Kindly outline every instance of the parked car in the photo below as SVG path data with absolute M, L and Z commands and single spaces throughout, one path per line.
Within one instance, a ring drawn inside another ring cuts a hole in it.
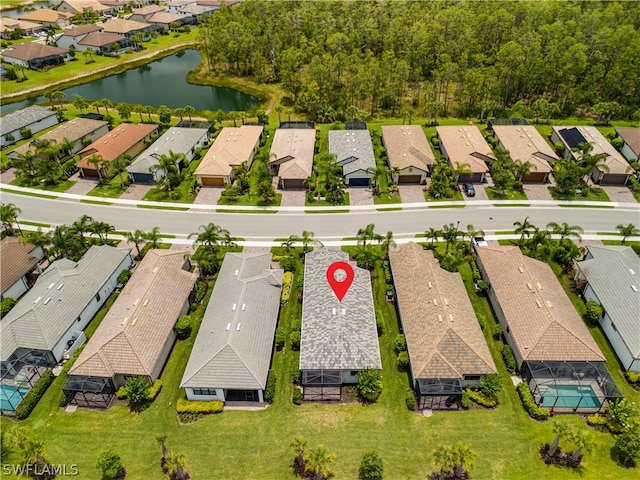
M 467 196 L 470 197 L 474 197 L 476 192 L 475 191 L 474 186 L 470 183 L 464 183 L 463 186 L 464 191 Z
M 472 241 L 472 244 L 475 250 L 478 247 L 484 246 L 488 246 L 488 244 L 484 238 L 485 237 L 479 236 L 478 237 L 474 237 Z

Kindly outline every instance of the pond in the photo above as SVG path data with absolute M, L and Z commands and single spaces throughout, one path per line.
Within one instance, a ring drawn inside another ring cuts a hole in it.
M 201 55 L 195 50 L 189 49 L 136 68 L 87 83 L 62 90 L 66 96 L 65 100 L 70 101 L 76 93 L 87 99 L 94 100 L 108 99 L 116 104 L 121 102 L 146 105 L 157 107 L 164 104 L 171 108 L 181 108 L 189 104 L 197 110 L 245 111 L 252 108 L 258 101 L 257 97 L 229 88 L 195 85 L 187 83 L 186 78 L 187 73 L 195 68 L 201 62 Z M 20 108 L 49 101 L 41 95 L 23 101 L 2 105 L 2 115 Z M 84 58 L 79 54 L 78 62 L 84 62 Z
M 1 16 L 5 16 L 17 19 L 18 18 L 26 13 L 35 9 L 39 9 L 46 8 L 52 9 L 61 2 L 36 1 L 28 5 L 21 6 L 15 8 L 5 9 L 0 12 Z

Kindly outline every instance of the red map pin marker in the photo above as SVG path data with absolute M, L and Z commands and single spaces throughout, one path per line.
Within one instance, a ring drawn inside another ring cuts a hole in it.
M 340 261 L 334 263 L 329 266 L 326 272 L 326 278 L 331 288 L 340 302 L 341 302 L 352 284 L 354 279 L 354 270 L 348 263 Z M 344 271 L 346 275 L 345 279 L 341 281 L 337 280 L 334 275 L 339 270 Z

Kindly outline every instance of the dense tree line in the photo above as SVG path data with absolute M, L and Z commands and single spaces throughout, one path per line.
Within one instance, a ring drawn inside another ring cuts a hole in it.
M 616 101 L 622 106 L 619 116 L 628 118 L 638 111 L 640 100 L 640 2 L 590 2 L 568 1 L 532 2 L 447 2 L 443 1 L 281 2 L 251 0 L 222 9 L 203 23 L 200 35 L 201 46 L 211 71 L 249 77 L 260 83 L 280 83 L 296 109 L 328 121 L 337 116 L 346 115 L 349 107 L 372 112 L 382 109 L 395 113 L 409 111 L 430 116 L 438 112 L 461 115 L 501 114 L 501 110 L 523 100 L 530 105 L 542 97 L 568 115 L 580 108 Z

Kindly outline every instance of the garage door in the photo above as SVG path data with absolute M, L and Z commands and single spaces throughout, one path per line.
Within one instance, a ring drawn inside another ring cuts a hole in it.
M 613 174 L 605 174 L 602 179 L 600 183 L 600 184 L 607 185 L 623 185 L 627 179 L 627 175 Z
M 359 187 L 357 186 L 363 187 L 367 187 L 369 184 L 369 180 L 366 176 L 362 178 L 350 178 L 349 181 L 349 186 L 352 187 Z
M 421 175 L 400 175 L 398 179 L 398 183 L 402 184 L 406 184 L 410 183 L 415 184 L 419 184 L 421 180 Z
M 539 172 L 537 173 L 531 173 L 522 177 L 522 182 L 525 183 L 541 183 L 545 181 L 546 173 L 544 172 Z
M 153 182 L 153 178 L 152 174 L 151 174 L 134 173 L 130 175 L 133 177 L 133 182 L 136 183 L 151 183 Z
M 205 186 L 224 186 L 224 179 L 219 177 L 201 177 L 202 184 Z
M 305 187 L 303 183 L 304 180 L 300 179 L 301 180 L 295 179 L 283 179 L 283 188 L 291 190 L 292 189 L 305 189 Z

